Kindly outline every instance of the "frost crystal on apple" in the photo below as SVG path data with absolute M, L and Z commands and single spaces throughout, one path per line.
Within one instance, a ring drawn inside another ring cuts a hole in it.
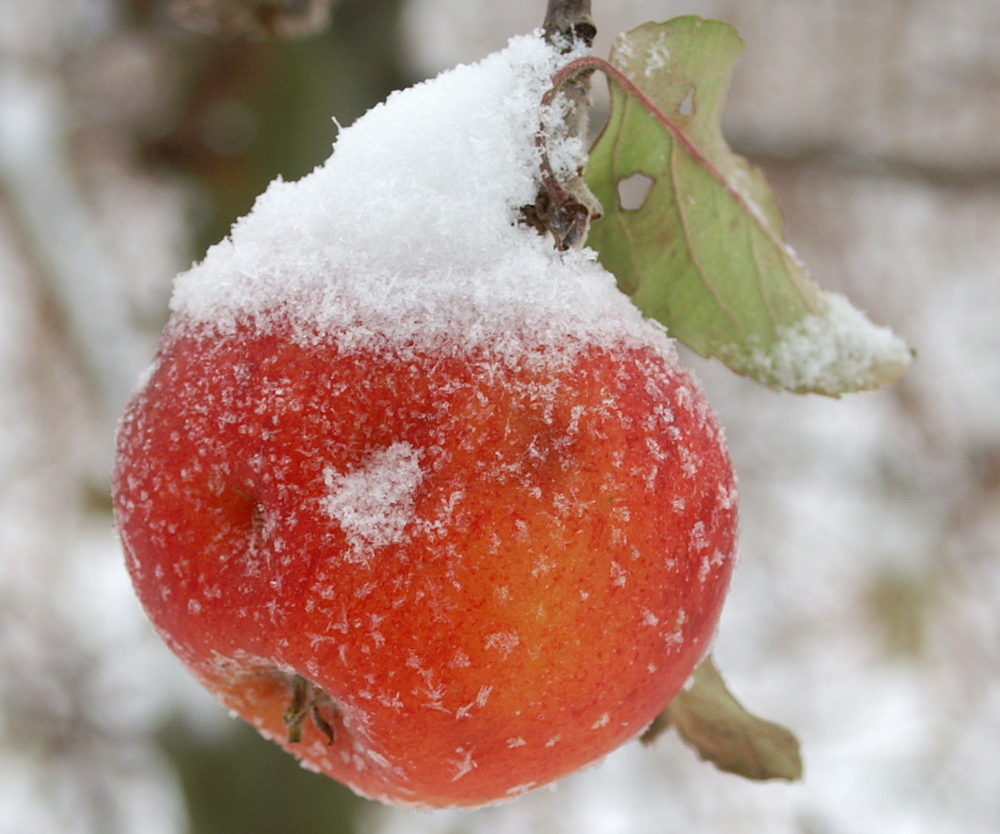
M 385 449 L 374 453 L 356 470 L 342 475 L 329 468 L 324 475 L 330 493 L 324 504 L 325 509 L 341 526 L 348 537 L 350 549 L 345 557 L 348 561 L 365 562 L 370 558 L 375 549 L 402 541 L 406 525 L 414 518 L 414 495 L 422 479 L 418 450 L 404 442 L 397 442 Z

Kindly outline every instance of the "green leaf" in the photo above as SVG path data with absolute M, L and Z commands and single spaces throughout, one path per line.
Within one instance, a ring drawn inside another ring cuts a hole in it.
M 611 115 L 590 156 L 584 179 L 604 207 L 604 216 L 593 224 L 588 241 L 604 266 L 616 276 L 620 287 L 645 314 L 663 323 L 671 334 L 702 355 L 717 357 L 735 371 L 777 388 L 833 395 L 878 387 L 899 377 L 912 360 L 909 349 L 887 329 L 875 326 L 841 296 L 821 291 L 783 239 L 783 220 L 763 173 L 729 150 L 720 130 L 720 114 L 732 66 L 743 45 L 735 30 L 723 23 L 686 15 L 661 24 L 647 23 L 618 37 L 610 61 Z M 653 183 L 640 207 L 623 208 L 617 187 L 637 174 Z
M 651 743 L 657 735 L 669 726 L 675 727 L 683 740 L 697 751 L 701 758 L 710 761 L 722 770 L 756 780 L 783 779 L 791 781 L 801 779 L 803 770 L 799 742 L 791 731 L 779 725 L 752 715 L 734 698 L 709 655 L 694 672 L 692 686 L 679 692 L 643 737 L 644 743 Z

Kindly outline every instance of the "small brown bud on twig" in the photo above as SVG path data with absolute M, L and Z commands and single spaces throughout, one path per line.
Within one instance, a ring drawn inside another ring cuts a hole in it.
M 576 40 L 581 40 L 590 46 L 596 34 L 596 28 L 591 17 L 591 0 L 549 0 L 543 29 L 546 39 L 551 43 L 562 46 L 565 52 L 570 50 Z
M 324 29 L 328 23 L 333 0 L 171 0 L 170 14 L 182 25 L 190 29 L 214 35 L 245 36 L 258 39 L 271 38 L 297 38 L 316 34 Z

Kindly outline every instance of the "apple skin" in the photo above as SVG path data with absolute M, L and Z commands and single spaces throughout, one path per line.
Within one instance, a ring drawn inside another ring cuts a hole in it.
M 137 593 L 156 629 L 197 678 L 227 706 L 303 761 L 369 797 L 405 807 L 480 806 L 509 798 L 595 762 L 643 730 L 682 686 L 711 644 L 734 563 L 737 517 L 735 479 L 721 431 L 696 382 L 660 342 L 537 347 L 517 363 L 486 347 L 446 351 L 375 343 L 349 350 L 334 334 L 303 335 L 280 321 L 262 330 L 245 323 L 229 334 L 176 323 L 166 331 L 151 376 L 130 403 L 119 430 L 114 492 L 117 524 Z M 374 470 L 394 455 L 399 472 L 357 493 L 362 504 L 382 501 L 393 523 L 362 517 L 360 526 L 336 518 L 330 496 L 349 474 Z

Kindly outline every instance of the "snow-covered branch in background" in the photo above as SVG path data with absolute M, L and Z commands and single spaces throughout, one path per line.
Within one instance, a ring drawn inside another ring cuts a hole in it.
M 101 243 L 104 236 L 83 189 L 80 172 L 71 156 L 72 106 L 66 99 L 65 82 L 56 74 L 28 64 L 14 65 L 0 78 L 0 179 L 24 249 L 54 300 L 100 399 L 99 409 L 104 427 L 119 413 L 141 370 L 149 361 L 149 343 L 135 331 L 123 289 L 124 278 Z
M 119 28 L 111 0 L 66 3 L 62 0 L 0 0 L 0 831 L 57 834 L 68 831 L 116 834 L 180 834 L 187 826 L 177 779 L 152 738 L 176 703 L 179 680 L 135 602 L 101 494 L 106 489 L 117 412 L 152 353 L 157 323 L 146 307 L 164 307 L 169 279 L 190 256 L 189 233 L 182 221 L 183 191 L 174 183 L 157 181 L 134 165 L 130 126 L 113 94 L 123 90 L 90 83 L 98 70 L 132 87 L 143 78 L 135 69 L 150 58 L 142 43 Z

